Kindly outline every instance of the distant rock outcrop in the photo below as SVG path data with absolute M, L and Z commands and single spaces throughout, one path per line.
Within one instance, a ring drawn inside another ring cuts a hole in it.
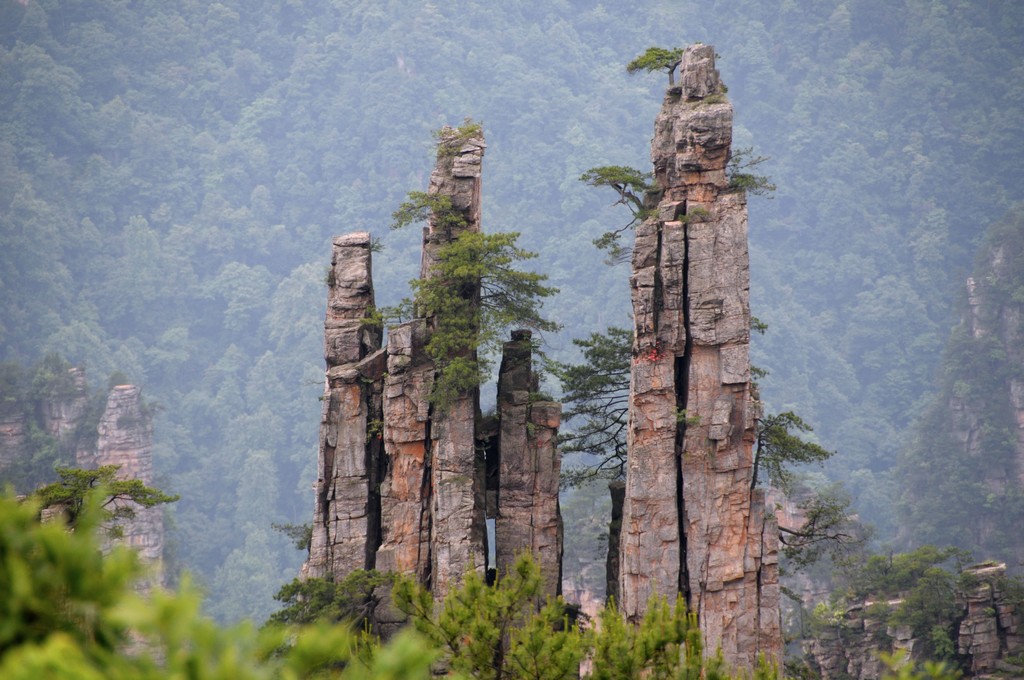
M 151 415 L 138 386 L 125 384 L 112 387 L 107 395 L 102 413 L 96 421 L 97 410 L 90 409 L 90 395 L 84 370 L 77 367 L 60 367 L 37 395 L 0 395 L 0 480 L 8 471 L 34 456 L 32 433 L 51 438 L 64 465 L 88 469 L 111 465 L 118 466 L 117 479 L 138 479 L 148 486 L 153 485 L 153 428 Z M 162 565 L 165 532 L 162 507 L 147 508 L 128 502 L 134 514 L 133 518 L 118 520 L 119 536 L 116 540 L 135 549 L 152 570 L 142 588 L 163 584 Z M 33 478 L 32 486 L 53 482 L 53 473 L 50 469 L 48 478 Z M 60 515 L 52 509 L 49 515 Z
M 153 455 L 153 428 L 151 415 L 143 400 L 141 390 L 138 386 L 126 384 L 114 386 L 109 392 L 105 408 L 98 425 L 98 437 L 95 451 L 79 451 L 77 465 L 82 468 L 92 468 L 109 465 L 119 466 L 116 476 L 120 480 L 136 479 L 151 487 L 154 480 Z M 116 540 L 135 549 L 150 568 L 150 573 L 145 580 L 145 586 L 163 586 L 162 564 L 165 534 L 163 510 L 160 506 L 144 507 L 126 500 L 135 515 L 131 518 L 118 521 L 120 537 Z
M 1004 561 L 1013 566 L 1024 563 L 1024 439 L 1024 227 L 1024 211 L 1017 210 L 989 228 L 962 296 L 961 320 L 947 342 L 940 367 L 936 398 L 924 411 L 916 427 L 916 437 L 901 455 L 897 471 L 902 493 L 900 530 L 904 542 L 955 546 L 971 551 L 976 557 Z
M 520 551 L 531 550 L 542 565 L 549 594 L 560 591 L 561 524 L 557 498 L 560 461 L 554 443 L 560 417 L 560 405 L 533 400 L 529 332 L 518 332 L 506 346 L 499 387 L 497 427 L 486 427 L 480 413 L 478 389 L 463 391 L 441 410 L 431 399 L 438 368 L 425 349 L 435 322 L 430 316 L 389 327 L 384 351 L 369 319 L 373 304 L 369 234 L 361 233 L 335 239 L 325 327 L 327 368 L 311 550 L 302 574 L 343 578 L 356 569 L 374 569 L 412 575 L 441 599 L 470 569 L 482 573 L 489 566 L 506 567 Z M 441 219 L 433 212 L 423 233 L 421 279 L 434 277 L 440 250 L 464 232 L 480 231 L 480 181 L 485 144 L 480 133 L 444 128 L 439 141 L 438 159 L 427 195 L 446 198 L 458 220 Z M 495 520 L 496 565 L 488 565 L 487 518 Z M 465 293 L 478 299 L 478 291 Z
M 621 608 L 629 620 L 639 620 L 652 594 L 674 599 L 680 591 L 697 616 L 710 654 L 718 647 L 731 665 L 751 669 L 761 653 L 778 662 L 781 655 L 776 525 L 765 515 L 763 492 L 752 487 L 755 404 L 751 397 L 748 351 L 750 322 L 746 199 L 743 191 L 730 189 L 726 171 L 732 136 L 732 107 L 725 98 L 711 46 L 697 45 L 685 50 L 678 84 L 669 88 L 655 127 L 651 153 L 659 192 L 655 214 L 637 227 L 631 278 L 635 331 L 631 384 L 628 464 L 620 538 L 619 591 Z
M 37 428 L 55 440 L 56 444 L 61 450 L 74 452 L 80 445 L 78 437 L 88 406 L 89 398 L 84 369 L 72 367 L 56 381 L 61 389 L 49 390 L 42 394 L 20 396 L 0 393 L 0 476 L 31 455 L 29 439 L 33 428 Z
M 1005 578 L 1006 564 L 985 563 L 965 570 L 967 587 L 958 590 L 955 596 L 960 612 L 956 619 L 956 661 L 969 678 L 1022 677 L 1024 666 L 1014 662 L 1024 650 L 1024 632 L 1020 604 L 1007 590 Z M 871 680 L 882 676 L 884 667 L 878 657 L 879 652 L 905 651 L 916 661 L 924 660 L 920 651 L 926 646 L 909 627 L 887 625 L 885 616 L 902 603 L 901 599 L 878 602 L 861 602 L 847 608 L 841 619 L 827 629 L 819 631 L 803 644 L 812 669 L 823 680 L 837 680 L 842 679 Z

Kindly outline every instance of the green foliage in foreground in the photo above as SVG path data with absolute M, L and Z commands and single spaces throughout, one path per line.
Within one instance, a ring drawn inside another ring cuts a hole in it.
M 103 679 L 140 678 L 192 678 L 234 680 L 273 678 L 429 678 L 432 652 L 412 630 L 401 634 L 380 649 L 343 626 L 271 627 L 257 633 L 250 624 L 224 629 L 201 615 L 199 592 L 186 581 L 177 592 L 157 592 L 145 600 L 132 590 L 133 583 L 145 574 L 134 552 L 118 546 L 105 555 L 100 550 L 96 534 L 105 517 L 101 507 L 105 496 L 103 488 L 86 496 L 75 532 L 58 523 L 38 523 L 38 505 L 18 502 L 9 496 L 0 497 L 0 677 L 10 680 L 45 678 Z
M 0 677 L 11 680 L 46 678 L 255 680 L 267 678 L 426 679 L 438 672 L 452 677 L 490 679 L 532 678 L 536 680 L 574 678 L 585 657 L 593 661 L 589 677 L 602 679 L 727 678 L 719 658 L 705 659 L 694 615 L 686 614 L 681 600 L 673 608 L 663 601 L 653 601 L 640 626 L 628 626 L 611 605 L 602 612 L 598 629 L 584 630 L 569 620 L 560 597 L 540 606 L 541 580 L 538 567 L 526 556 L 494 587 L 488 587 L 475 572 L 437 608 L 430 595 L 407 580 L 395 587 L 395 601 L 409 613 L 414 623 L 384 645 L 345 626 L 320 622 L 307 626 L 270 625 L 257 632 L 250 623 L 223 629 L 201 615 L 199 595 L 186 578 L 177 591 L 156 591 L 146 600 L 131 588 L 145 572 L 136 555 L 124 546 L 102 553 L 96 534 L 105 518 L 101 505 L 108 492 L 102 488 L 86 493 L 75 532 L 56 522 L 40 523 L 35 501 L 20 503 L 8 494 L 0 496 Z M 779 677 L 776 670 L 763 663 L 745 676 L 767 680 Z M 898 678 L 945 678 L 954 676 L 909 674 L 904 668 Z
M 340 581 L 329 578 L 295 579 L 281 588 L 274 598 L 284 604 L 284 608 L 271 615 L 269 622 L 284 624 L 307 624 L 320 621 L 332 623 L 347 622 L 359 629 L 367 629 L 371 624 L 372 613 L 379 602 L 379 587 L 388 586 L 384 589 L 385 595 L 395 579 L 392 574 L 363 570 L 356 570 Z
M 409 615 L 416 630 L 432 641 L 447 669 L 471 677 L 486 680 L 512 679 L 559 680 L 577 678 L 581 661 L 590 661 L 590 678 L 606 680 L 619 679 L 705 678 L 709 680 L 729 678 L 720 657 L 705 659 L 695 614 L 688 614 L 681 596 L 672 607 L 666 601 L 653 598 L 639 627 L 627 624 L 611 602 L 600 614 L 597 626 L 582 628 L 568 616 L 569 609 L 561 597 L 548 599 L 542 605 L 543 585 L 538 565 L 528 555 L 520 557 L 509 571 L 490 588 L 479 574 L 471 572 L 460 589 L 449 594 L 439 609 L 428 592 L 408 580 L 399 581 L 394 591 L 396 605 Z M 756 678 L 777 678 L 777 671 L 764 662 L 751 675 Z

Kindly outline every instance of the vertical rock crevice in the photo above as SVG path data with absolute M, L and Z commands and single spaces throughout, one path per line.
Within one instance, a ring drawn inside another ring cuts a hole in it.
M 371 260 L 371 240 L 368 233 L 362 232 L 336 238 L 333 244 L 331 266 L 329 270 L 324 352 L 326 372 L 318 452 L 318 474 L 310 554 L 303 568 L 303 574 L 316 577 L 374 567 L 374 556 L 368 545 L 378 540 L 379 515 L 375 482 L 379 465 L 375 414 L 380 412 L 380 383 L 385 365 L 385 355 L 380 349 L 380 331 L 366 320 L 374 305 Z
M 631 384 L 628 460 L 621 543 L 619 584 L 623 611 L 630 620 L 639 620 L 652 593 L 672 599 L 681 591 L 698 617 L 709 654 L 720 648 L 726 660 L 737 667 L 753 667 L 760 652 L 777 661 L 781 655 L 777 586 L 767 568 L 777 549 L 765 524 L 763 500 L 758 490 L 752 490 L 754 423 L 748 355 L 750 314 L 745 195 L 729 188 L 726 172 L 731 147 L 732 111 L 714 64 L 714 48 L 698 44 L 685 50 L 678 83 L 670 88 L 656 123 L 651 155 L 660 194 L 655 213 L 637 228 L 631 281 L 635 324 L 635 345 Z
M 431 335 L 439 329 L 439 319 L 420 309 L 422 317 L 388 328 L 386 349 L 379 349 L 380 336 L 363 321 L 373 304 L 368 235 L 358 234 L 337 238 L 331 274 L 326 332 L 328 365 L 313 540 L 304 575 L 343 578 L 359 567 L 413 575 L 440 600 L 472 569 L 482 575 L 487 565 L 486 517 L 496 518 L 496 552 L 499 563 L 507 564 L 522 551 L 531 550 L 541 565 L 549 595 L 560 590 L 562 536 L 557 494 L 560 462 L 555 445 L 561 405 L 533 400 L 531 343 L 529 331 L 517 331 L 505 349 L 509 375 L 502 375 L 502 390 L 515 396 L 499 401 L 511 410 L 487 421 L 480 416 L 478 388 L 466 389 L 440 405 L 432 398 L 444 368 L 429 350 Z M 421 280 L 438 277 L 444 248 L 465 233 L 480 232 L 481 169 L 485 145 L 478 126 L 441 130 L 436 163 L 426 195 L 440 199 L 422 234 Z M 456 291 L 472 306 L 480 304 L 480 282 Z M 351 247 L 366 247 L 365 257 Z
M 115 477 L 121 480 L 136 479 L 151 487 L 154 477 L 153 454 L 153 427 L 151 414 L 143 399 L 141 390 L 137 385 L 125 384 L 112 387 L 108 395 L 105 408 L 97 427 L 98 436 L 95 450 L 79 450 L 77 460 L 78 467 L 90 468 L 111 465 L 119 466 Z M 117 506 L 123 504 L 131 508 L 135 516 L 118 522 L 120 536 L 115 541 L 133 548 L 149 568 L 148 574 L 139 584 L 139 589 L 144 591 L 163 586 L 163 554 L 165 535 L 163 508 L 159 506 L 145 507 L 131 501 L 116 501 Z

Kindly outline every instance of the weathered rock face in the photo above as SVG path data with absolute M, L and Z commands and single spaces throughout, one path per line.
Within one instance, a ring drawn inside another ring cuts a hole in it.
M 499 376 L 497 405 L 499 421 L 499 478 L 495 529 L 496 563 L 499 574 L 508 570 L 520 553 L 530 550 L 539 561 L 547 595 L 554 596 L 561 592 L 562 526 L 558 503 L 560 460 L 555 444 L 561 417 L 561 405 L 553 402 L 531 400 L 531 393 L 536 392 L 532 362 L 531 334 L 527 331 L 516 331 L 505 345 Z
M 374 304 L 369 233 L 358 233 L 334 239 L 325 324 L 325 359 L 327 367 L 320 432 L 316 501 L 309 559 L 303 568 L 306 574 L 316 576 L 373 568 L 380 531 L 380 504 L 377 489 L 382 477 L 381 406 L 381 380 L 385 367 L 385 354 L 380 349 L 380 332 L 365 319 Z
M 711 46 L 698 45 L 685 50 L 679 84 L 669 89 L 656 123 L 652 151 L 655 176 L 661 188 L 656 214 L 637 227 L 631 277 L 635 330 L 630 406 L 629 453 L 621 534 L 619 588 L 622 608 L 628 619 L 639 620 L 652 593 L 672 599 L 681 591 L 698 617 L 710 654 L 720 647 L 729 664 L 751 668 L 760 653 L 778 661 L 781 651 L 776 526 L 765 518 L 763 492 L 751 488 L 755 406 L 750 394 L 748 349 L 750 324 L 746 202 L 743 192 L 729 190 L 726 170 L 731 144 L 732 108 L 724 97 Z
M 119 467 L 116 475 L 118 479 L 138 479 L 148 486 L 153 484 L 153 433 L 152 418 L 143 401 L 141 389 L 134 385 L 119 385 L 112 388 L 108 396 L 106 406 L 98 425 L 98 437 L 95 451 L 79 451 L 77 465 L 84 468 L 114 465 Z M 134 513 L 134 518 L 118 521 L 122 533 L 117 542 L 132 547 L 153 570 L 143 587 L 163 585 L 162 562 L 165 533 L 162 506 L 147 508 L 128 501 Z
M 88 406 L 88 392 L 84 370 L 72 366 L 68 372 L 63 388 L 55 393 L 40 395 L 27 401 L 12 395 L 0 394 L 0 430 L 0 475 L 20 461 L 31 455 L 28 437 L 33 424 L 56 440 L 57 445 L 64 451 L 73 452 L 79 447 L 75 438 L 79 431 Z
M 517 366 L 525 368 L 525 388 L 520 368 L 502 383 L 515 393 L 513 411 L 503 421 L 501 438 L 482 426 L 477 389 L 460 393 L 441 410 L 430 400 L 439 369 L 425 349 L 436 322 L 432 317 L 420 318 L 389 328 L 386 350 L 376 350 L 380 339 L 359 323 L 373 303 L 368 235 L 360 234 L 336 239 L 326 327 L 328 376 L 321 430 L 320 467 L 312 544 L 304 575 L 343 578 L 360 567 L 413 575 L 440 599 L 471 569 L 482 573 L 487 567 L 486 532 L 487 497 L 491 497 L 490 511 L 515 519 L 515 529 L 504 519 L 495 545 L 499 561 L 528 548 L 540 558 L 551 593 L 557 592 L 560 578 L 561 534 L 557 495 L 560 462 L 554 446 L 561 408 L 552 403 L 529 403 L 530 377 L 529 334 L 526 338 L 526 354 L 517 354 Z M 480 185 L 484 141 L 476 129 L 443 129 L 428 194 L 446 199 L 459 220 L 433 214 L 424 230 L 421 272 L 423 280 L 435 276 L 441 249 L 463 233 L 480 231 Z M 497 476 L 506 480 L 487 493 L 487 457 Z M 461 291 L 477 304 L 479 290 Z M 499 460 L 510 467 L 499 472 Z
M 1006 564 L 982 564 L 967 571 L 976 578 L 976 586 L 962 593 L 965 614 L 959 626 L 958 653 L 971 659 L 969 666 L 972 677 L 981 677 L 997 672 L 1014 674 L 1018 677 L 1024 673 L 1024 666 L 1008 664 L 1007 657 L 1017 656 L 1024 651 L 1024 630 L 1021 626 L 1024 621 L 1019 605 L 1011 601 L 1004 587 L 1003 579 L 1006 571 Z
M 427 449 L 425 453 L 426 493 L 425 522 L 430 531 L 430 564 L 429 579 L 424 579 L 438 598 L 442 598 L 467 570 L 474 569 L 481 573 L 486 569 L 484 501 L 484 466 L 475 453 L 478 393 L 474 390 L 459 395 L 443 410 L 434 409 L 429 403 L 421 402 L 417 409 L 429 412 Z M 432 214 L 424 231 L 420 278 L 428 279 L 434 276 L 440 250 L 464 232 L 479 232 L 482 161 L 485 147 L 481 133 L 462 135 L 457 129 L 443 128 L 440 135 L 437 162 L 431 176 L 428 194 L 447 197 L 453 210 L 461 217 L 462 225 L 454 228 L 451 222 Z M 433 329 L 433 318 L 426 318 L 427 332 Z M 479 290 L 467 293 L 478 303 Z
M 61 442 L 68 441 L 83 420 L 88 404 L 88 391 L 84 369 L 73 366 L 69 371 L 69 388 L 66 392 L 44 399 L 40 405 L 41 412 L 45 430 Z
M 957 592 L 956 599 L 961 608 L 956 624 L 958 664 L 968 678 L 1004 677 L 1022 677 L 1024 669 L 1010 659 L 1024 651 L 1024 632 L 1021 628 L 1021 613 L 1009 597 L 1004 584 L 1006 564 L 985 563 L 965 570 L 966 574 L 973 576 L 974 585 L 965 591 Z M 879 608 L 894 610 L 903 600 L 897 599 L 886 602 L 863 602 L 850 607 L 835 626 L 823 631 L 804 643 L 805 652 L 813 670 L 824 680 L 847 678 L 870 680 L 881 676 L 885 669 L 878 658 L 879 652 L 906 651 L 914 661 L 925 661 L 922 651 L 926 646 L 906 627 L 887 626 L 879 615 Z
M 423 247 L 421 257 L 421 279 L 430 278 L 438 259 L 438 251 L 462 232 L 480 232 L 481 212 L 482 162 L 486 145 L 480 132 L 464 135 L 457 130 L 445 126 L 440 133 L 437 162 L 431 174 L 428 195 L 448 197 L 452 207 L 462 218 L 465 224 L 456 227 L 432 214 L 423 233 Z
M 383 542 L 377 554 L 377 569 L 416 575 L 421 583 L 428 583 L 431 571 L 430 548 L 430 449 L 431 445 L 429 396 L 433 385 L 434 368 L 423 349 L 426 338 L 426 324 L 421 318 L 389 329 L 387 376 L 384 389 L 383 434 L 387 459 L 387 473 L 381 489 Z

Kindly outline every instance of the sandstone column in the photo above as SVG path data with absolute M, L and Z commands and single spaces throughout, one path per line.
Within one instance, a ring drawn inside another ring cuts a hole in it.
M 777 534 L 773 525 L 765 523 L 763 494 L 751 489 L 755 409 L 750 395 L 748 350 L 750 321 L 746 202 L 742 191 L 729 189 L 726 170 L 731 144 L 732 111 L 714 65 L 714 48 L 699 44 L 685 50 L 678 84 L 670 88 L 656 123 L 651 155 L 660 190 L 656 214 L 637 227 L 631 277 L 635 330 L 634 358 L 631 382 L 629 449 L 620 552 L 620 592 L 622 609 L 630 620 L 639 620 L 652 593 L 672 599 L 681 591 L 698 617 L 709 654 L 720 648 L 729 664 L 750 668 L 760 652 L 778 661 L 781 655 L 776 564 Z
M 439 600 L 472 568 L 482 574 L 486 566 L 485 541 L 486 530 L 483 507 L 484 463 L 476 457 L 476 422 L 478 410 L 478 389 L 460 395 L 444 410 L 433 409 L 431 478 L 432 516 L 432 590 Z M 432 215 L 424 232 L 421 268 L 421 279 L 433 277 L 439 250 L 464 232 L 480 232 L 482 158 L 485 148 L 482 133 L 478 131 L 465 135 L 458 130 L 445 127 L 440 132 L 437 163 L 431 176 L 428 194 L 447 195 L 453 208 L 465 222 L 458 229 Z M 475 304 L 479 304 L 479 289 L 468 293 Z
M 371 268 L 370 235 L 364 232 L 335 238 L 328 278 L 328 301 L 325 322 L 325 359 L 327 367 L 321 422 L 313 529 L 309 558 L 302 572 L 311 577 L 335 576 L 343 577 L 355 570 L 373 568 L 379 532 L 379 503 L 376 490 L 380 480 L 382 420 L 379 382 L 384 370 L 384 353 L 380 349 L 380 332 L 365 320 L 374 303 Z
M 98 438 L 95 452 L 79 452 L 78 464 L 84 467 L 119 466 L 116 476 L 120 480 L 138 479 L 148 486 L 153 484 L 153 434 L 152 419 L 143 402 L 140 388 L 134 385 L 119 385 L 112 388 L 108 396 L 106 406 L 98 424 Z M 162 584 L 162 563 L 164 536 L 163 508 L 158 506 L 147 508 L 127 500 L 134 513 L 133 518 L 119 522 L 123 535 L 116 541 L 134 549 L 154 571 L 151 577 L 146 579 L 143 588 Z
M 499 576 L 510 568 L 519 554 L 529 550 L 539 562 L 547 595 L 554 596 L 561 592 L 562 525 L 558 501 L 560 458 L 555 444 L 561 416 L 561 404 L 545 401 L 530 401 L 533 384 L 531 332 L 522 330 L 512 332 L 512 341 L 505 343 L 499 376 L 497 405 L 499 421 L 499 470 L 497 516 L 495 524 L 496 564 Z
M 310 558 L 303 571 L 306 575 L 343 577 L 358 567 L 413 575 L 440 600 L 472 569 L 482 574 L 487 565 L 485 505 L 498 512 L 499 489 L 487 490 L 487 459 L 498 477 L 496 440 L 480 418 L 478 388 L 464 390 L 442 404 L 432 398 L 446 358 L 432 356 L 428 345 L 442 320 L 423 309 L 414 310 L 422 316 L 388 329 L 387 350 L 378 350 L 379 336 L 362 321 L 373 304 L 368 234 L 357 234 L 336 239 L 326 328 L 328 377 L 321 431 L 320 476 Z M 516 377 L 516 415 L 503 420 L 518 429 L 509 435 L 518 443 L 507 460 L 516 470 L 504 473 L 511 487 L 505 501 L 514 501 L 508 512 L 525 530 L 497 543 L 502 557 L 530 548 L 539 557 L 551 595 L 560 590 L 561 526 L 557 497 L 560 463 L 555 445 L 561 405 L 547 402 L 530 403 L 529 332 L 520 332 L 518 339 L 526 342 L 525 377 Z M 468 124 L 460 129 L 444 128 L 440 134 L 436 163 L 427 193 L 432 210 L 423 233 L 421 281 L 439 277 L 442 249 L 464 234 L 480 232 L 481 167 L 485 146 L 479 127 Z M 470 309 L 480 304 L 480 282 L 460 282 L 459 294 Z
M 424 352 L 427 328 L 423 319 L 417 319 L 390 328 L 388 332 L 387 367 L 383 401 L 384 443 L 388 463 L 387 472 L 381 488 L 382 542 L 377 555 L 377 568 L 382 571 L 393 571 L 406 574 L 415 574 L 422 583 L 427 583 L 431 573 L 430 552 L 430 448 L 432 444 L 429 399 L 433 384 L 434 366 Z

